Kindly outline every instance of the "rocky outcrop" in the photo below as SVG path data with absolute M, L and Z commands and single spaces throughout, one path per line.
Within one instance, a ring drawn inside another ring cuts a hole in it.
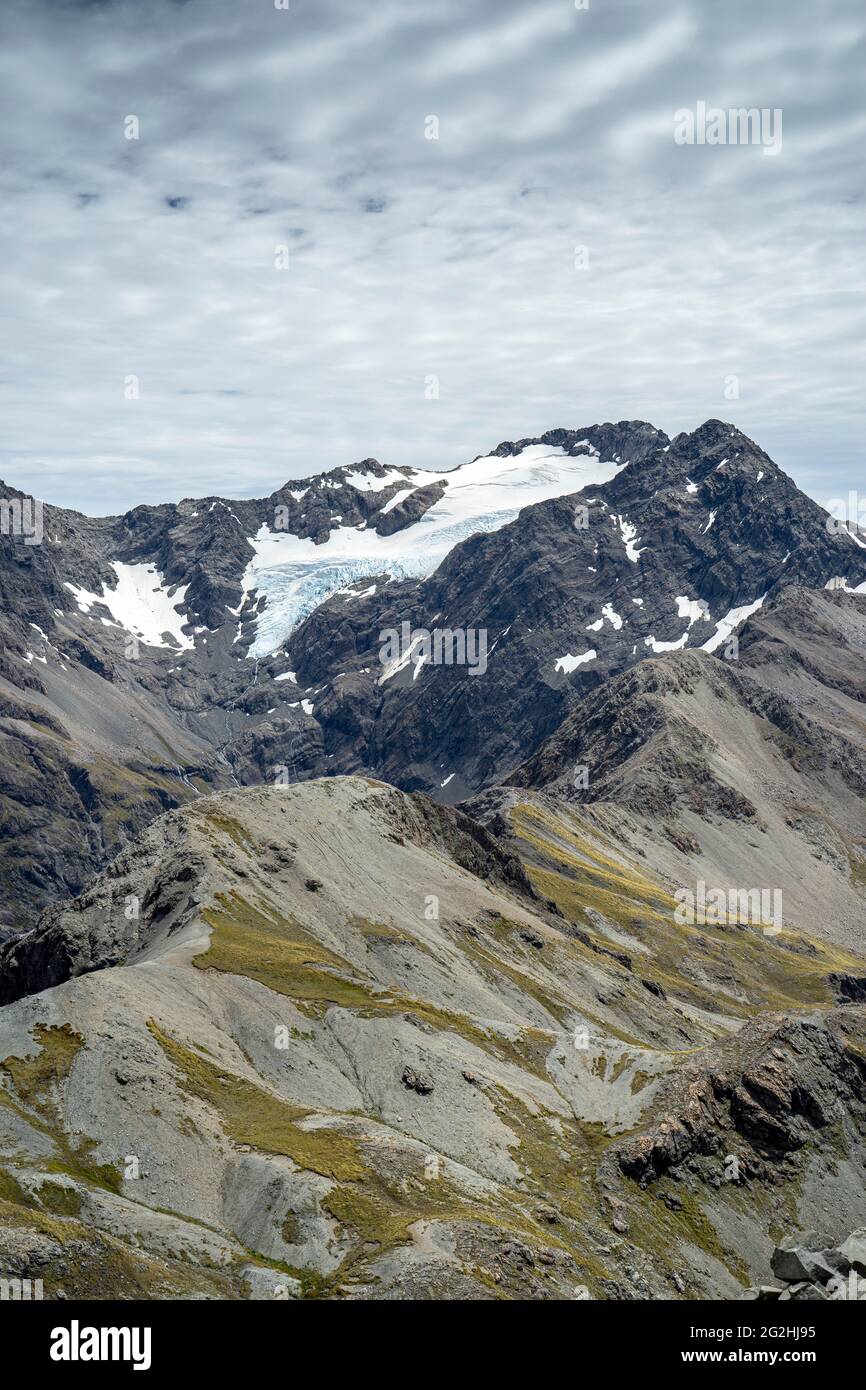
M 54 986 L 74 977 L 125 962 L 143 942 L 151 944 L 185 925 L 198 902 L 196 886 L 204 864 L 190 845 L 187 822 L 173 813 L 145 831 L 142 837 L 118 855 L 107 871 L 70 903 L 47 908 L 37 927 L 0 945 L 0 1006 Z
M 836 1244 L 813 1233 L 787 1238 L 774 1250 L 771 1260 L 772 1273 L 782 1282 L 779 1286 L 763 1285 L 748 1288 L 741 1297 L 748 1300 L 809 1301 L 858 1301 L 866 1299 L 866 1229 L 853 1232 L 844 1242 Z
M 827 529 L 823 513 L 746 436 L 716 420 L 673 440 L 643 421 L 621 421 L 501 443 L 492 457 L 517 460 L 527 448 L 602 463 L 608 482 L 525 508 L 510 525 L 478 516 L 479 533 L 455 544 L 437 571 L 423 582 L 377 575 L 360 587 L 326 564 L 334 532 L 355 528 L 386 539 L 398 530 L 424 553 L 426 519 L 455 481 L 371 460 L 289 483 L 263 499 L 190 499 L 97 519 L 45 506 L 39 545 L 18 534 L 0 534 L 0 811 L 0 868 L 9 887 L 0 911 L 0 932 L 32 927 L 42 907 L 78 891 L 155 813 L 225 786 L 363 771 L 451 804 L 501 780 L 560 728 L 564 718 L 606 679 L 667 648 L 705 643 L 727 611 L 793 584 L 821 585 L 840 575 L 853 587 L 866 575 L 866 554 L 847 533 Z M 816 715 L 807 684 L 816 671 L 828 670 L 828 737 L 842 733 L 863 678 L 831 653 L 837 632 L 792 610 L 786 624 L 779 612 L 742 657 L 766 689 L 779 663 L 777 741 L 791 751 Z M 281 648 L 258 660 L 248 657 L 268 600 L 250 584 L 251 537 L 283 533 L 323 556 L 322 601 Z M 410 664 L 382 681 L 381 633 L 406 621 L 415 627 L 462 629 L 486 634 L 486 669 L 474 674 L 464 665 Z M 183 616 L 183 641 L 138 641 L 98 598 L 116 591 L 119 567 L 143 567 Z M 83 770 L 97 793 L 88 804 L 66 789 L 68 767 Z M 754 799 L 740 788 L 727 806 L 730 816 L 749 822 Z M 692 779 L 706 804 L 729 795 L 724 781 Z M 35 804 L 19 786 L 18 766 L 43 787 Z M 789 718 L 791 686 L 797 686 L 806 719 Z M 634 737 L 644 738 L 655 715 L 646 701 Z M 700 746 L 686 749 L 686 772 L 702 763 Z M 839 592 L 837 614 L 863 602 Z M 27 500 L 6 488 L 9 506 Z
M 389 536 L 417 522 L 445 493 L 445 483 L 435 482 L 417 488 L 386 512 L 379 511 L 375 519 L 375 531 L 382 536 Z
M 819 1131 L 850 1121 L 866 1129 L 866 1057 L 861 1050 L 866 1031 L 866 1016 L 860 1011 L 855 1015 L 817 1015 L 811 1018 L 767 1018 L 746 1024 L 735 1037 L 713 1049 L 710 1057 L 686 1063 L 662 1089 L 653 1122 L 639 1135 L 617 1146 L 614 1153 L 622 1173 L 644 1186 L 689 1161 L 727 1152 L 733 1142 L 746 1173 L 762 1174 L 798 1153 Z
M 736 888 L 764 890 L 766 903 L 777 902 L 779 919 L 857 947 L 862 939 L 866 908 L 863 891 L 866 835 L 866 725 L 851 693 L 866 679 L 866 595 L 785 588 L 741 629 L 738 660 L 727 660 L 711 653 L 682 651 L 648 659 L 590 692 L 539 750 L 506 780 L 509 787 L 535 790 L 565 803 L 618 815 L 629 842 L 694 894 L 699 881 L 727 895 Z M 859 998 L 857 977 L 833 981 L 839 1000 Z M 832 650 L 844 651 L 849 690 L 839 692 L 839 663 Z

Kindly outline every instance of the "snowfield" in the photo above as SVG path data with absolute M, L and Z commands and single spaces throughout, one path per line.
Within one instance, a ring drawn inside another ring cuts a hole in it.
M 100 596 L 68 582 L 64 586 L 73 593 L 80 610 L 87 614 L 95 604 L 107 608 L 114 622 L 148 645 L 156 647 L 171 647 L 187 650 L 194 647 L 194 637 L 181 631 L 189 621 L 188 615 L 179 611 L 177 606 L 183 603 L 188 585 L 172 590 L 166 586 L 163 576 L 152 563 L 130 564 L 111 562 L 117 577 L 115 589 L 104 588 Z
M 446 473 L 418 472 L 394 474 L 390 481 L 411 482 L 412 487 L 401 489 L 402 498 L 433 481 L 446 482 L 446 493 L 416 523 L 390 536 L 380 536 L 370 527 L 339 526 L 323 545 L 263 526 L 249 542 L 254 552 L 243 579 L 245 595 L 254 591 L 268 600 L 248 654 L 253 659 L 272 654 L 317 605 L 362 578 L 388 575 L 391 579 L 422 578 L 432 573 L 454 546 L 474 533 L 495 531 L 512 521 L 523 507 L 611 481 L 623 464 L 601 460 L 596 451 L 573 456 L 544 445 L 532 445 L 513 457 L 486 456 Z M 376 478 L 377 491 L 387 481 Z
M 581 655 L 566 653 L 556 659 L 555 670 L 569 674 L 582 665 L 596 659 L 598 654 L 596 648 L 592 648 Z

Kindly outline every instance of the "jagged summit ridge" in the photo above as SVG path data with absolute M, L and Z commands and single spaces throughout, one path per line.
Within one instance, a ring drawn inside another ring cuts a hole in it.
M 41 544 L 0 534 L 0 729 L 7 753 L 0 761 L 0 802 L 10 834 L 0 847 L 7 888 L 0 920 L 8 928 L 26 926 L 35 907 L 80 891 L 87 877 L 157 813 L 202 793 L 234 784 L 370 770 L 395 784 L 456 802 L 504 778 L 558 727 L 569 710 L 600 682 L 651 655 L 723 646 L 738 623 L 787 584 L 821 587 L 841 575 L 850 589 L 866 580 L 866 550 L 850 536 L 827 528 L 827 518 L 753 442 L 721 420 L 672 439 L 646 422 L 626 420 L 511 441 L 448 474 L 426 476 L 368 460 L 257 500 L 210 499 L 135 509 L 122 517 L 94 519 L 45 505 Z M 487 672 L 478 679 L 463 666 L 405 661 L 384 674 L 381 634 L 403 626 L 484 634 Z

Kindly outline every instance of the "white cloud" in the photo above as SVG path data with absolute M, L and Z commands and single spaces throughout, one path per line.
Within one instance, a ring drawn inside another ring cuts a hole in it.
M 288 12 L 230 1 L 4 0 L 0 52 L 0 122 L 6 149 L 0 177 L 4 238 L 0 285 L 11 348 L 0 380 L 5 446 L 0 476 L 57 502 L 105 512 L 182 495 L 266 493 L 290 477 L 372 455 L 387 463 L 447 468 L 505 439 L 607 419 L 645 417 L 672 433 L 720 415 L 752 434 L 803 486 L 823 497 L 861 484 L 864 304 L 850 289 L 862 282 L 862 206 L 856 185 L 862 146 L 857 48 L 866 20 L 855 0 L 836 0 L 832 22 L 810 0 L 642 3 L 632 0 L 576 11 L 564 0 L 441 0 L 434 6 L 294 0 Z M 697 101 L 784 109 L 784 152 L 770 161 L 753 148 L 675 146 L 672 112 Z M 124 141 L 123 118 L 138 115 L 142 138 Z M 141 381 L 140 400 L 124 400 L 125 377 Z M 428 115 L 439 117 L 439 141 L 423 138 Z M 274 269 L 275 247 L 288 246 L 289 269 Z M 589 269 L 575 270 L 575 246 L 588 247 Z M 739 400 L 725 399 L 725 378 L 739 378 Z M 439 399 L 426 399 L 425 382 L 435 375 Z

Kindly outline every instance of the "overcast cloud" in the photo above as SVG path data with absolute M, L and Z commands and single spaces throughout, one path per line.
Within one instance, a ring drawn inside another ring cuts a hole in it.
M 509 438 L 608 419 L 644 418 L 673 434 L 713 416 L 734 420 L 820 500 L 866 485 L 862 469 L 864 353 L 863 81 L 866 17 L 862 0 L 592 0 L 585 12 L 566 0 L 291 0 L 288 12 L 260 0 L 3 0 L 0 22 L 0 287 L 7 335 L 0 384 L 4 436 L 0 474 L 45 499 L 97 513 L 206 493 L 260 496 L 288 479 L 372 455 L 387 463 L 448 468 Z M 754 147 L 679 146 L 673 140 L 674 110 L 698 103 L 783 109 L 783 151 L 775 158 Z M 128 115 L 140 120 L 140 139 L 123 136 Z M 140 399 L 125 399 L 127 377 L 140 379 Z M 425 139 L 427 117 L 438 117 L 439 140 Z M 728 377 L 739 378 L 740 399 L 725 399 Z M 278 246 L 289 247 L 287 270 L 275 266 Z M 589 268 L 574 266 L 581 245 Z

